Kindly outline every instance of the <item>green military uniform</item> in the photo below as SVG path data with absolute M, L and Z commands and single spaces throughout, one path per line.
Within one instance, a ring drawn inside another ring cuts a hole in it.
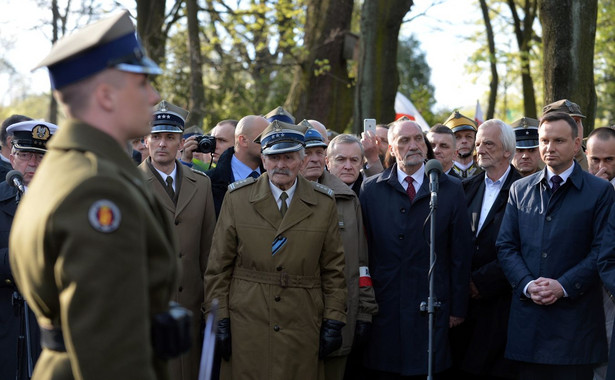
M 250 178 L 231 185 L 225 197 L 216 227 L 205 278 L 207 302 L 219 299 L 219 318 L 230 318 L 232 337 L 232 354 L 229 362 L 222 360 L 221 379 L 266 379 L 271 380 L 316 379 L 322 366 L 318 359 L 320 326 L 323 318 L 345 322 L 346 296 L 347 292 L 344 276 L 344 255 L 340 238 L 336 206 L 331 190 L 319 184 L 310 182 L 298 175 L 295 193 L 284 217 L 280 213 L 270 187 L 268 174 L 264 173 L 256 180 Z
M 107 380 L 168 379 L 166 361 L 156 357 L 153 351 L 150 332 L 152 316 L 166 310 L 176 288 L 178 269 L 174 238 L 164 211 L 142 179 L 132 160 L 111 136 L 83 123 L 70 121 L 61 128 L 48 145 L 48 151 L 22 201 L 15 218 L 10 241 L 11 265 L 17 284 L 36 315 L 42 329 L 61 329 L 65 350 L 44 348 L 34 371 L 34 379 L 94 379 Z

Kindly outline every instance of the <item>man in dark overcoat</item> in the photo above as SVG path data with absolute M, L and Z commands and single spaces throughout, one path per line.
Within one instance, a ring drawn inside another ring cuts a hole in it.
M 378 175 L 365 179 L 360 197 L 367 234 L 370 269 L 379 312 L 373 319 L 370 341 L 366 350 L 366 366 L 376 372 L 370 377 L 378 379 L 396 379 L 400 376 L 418 376 L 422 379 L 428 372 L 428 316 L 420 311 L 420 302 L 427 301 L 429 290 L 428 274 L 430 265 L 429 226 L 430 201 L 429 182 L 424 166 L 427 150 L 424 136 L 419 125 L 411 121 L 397 121 L 389 127 L 388 137 L 390 151 L 396 160 L 395 164 Z M 438 208 L 436 213 L 435 250 L 437 257 L 434 274 L 435 296 L 441 304 L 435 315 L 435 351 L 434 372 L 440 372 L 450 366 L 451 360 L 448 344 L 448 328 L 462 322 L 466 314 L 472 239 L 468 214 L 460 181 L 442 173 L 439 178 Z

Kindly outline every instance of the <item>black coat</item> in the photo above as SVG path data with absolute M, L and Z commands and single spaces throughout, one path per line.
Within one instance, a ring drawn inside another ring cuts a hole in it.
M 234 154 L 234 147 L 230 147 L 221 154 L 215 168 L 205 172 L 211 179 L 213 197 L 215 209 L 216 219 L 218 218 L 223 200 L 229 185 L 235 181 L 234 178 L 231 165 L 231 161 Z
M 9 171 L 13 170 L 13 169 L 10 163 L 2 160 L 0 160 L 0 182 L 2 182 L 6 180 L 6 176 Z
M 515 372 L 511 361 L 504 359 L 507 334 L 508 317 L 512 293 L 512 289 L 498 263 L 495 243 L 505 211 L 509 193 L 510 185 L 522 176 L 510 165 L 510 171 L 484 222 L 481 230 L 476 236 L 485 188 L 485 171 L 463 181 L 463 185 L 474 238 L 471 272 L 471 280 L 478 289 L 480 296 L 476 299 L 470 298 L 468 315 L 464 323 L 452 330 L 450 335 L 453 354 L 454 366 L 470 373 L 503 377 L 514 377 Z
M 370 342 L 366 348 L 366 366 L 372 369 L 409 376 L 427 374 L 428 354 L 428 317 L 419 310 L 420 302 L 427 301 L 429 290 L 428 274 L 430 259 L 429 237 L 430 233 L 430 223 L 424 224 L 430 211 L 429 180 L 426 176 L 412 203 L 397 178 L 397 165 L 363 181 L 360 198 L 368 241 L 370 271 L 379 311 L 373 318 Z M 468 215 L 463 199 L 464 195 L 460 181 L 442 173 L 439 178 L 438 208 L 436 215 L 435 248 L 437 259 L 434 274 L 435 295 L 441 306 L 435 316 L 434 357 L 434 371 L 439 372 L 451 365 L 448 344 L 449 316 L 465 317 L 467 308 L 469 275 L 472 239 Z
M 13 219 L 17 208 L 16 197 L 16 189 L 9 186 L 7 182 L 3 180 L 0 184 L 0 379 L 15 379 L 17 368 L 18 338 L 23 320 L 23 302 L 13 301 L 13 296 L 17 289 L 10 269 L 8 252 L 9 236 Z M 29 319 L 33 364 L 40 354 L 40 334 L 34 314 L 30 311 Z M 22 355 L 21 366 L 23 370 L 20 379 L 27 379 L 26 357 Z

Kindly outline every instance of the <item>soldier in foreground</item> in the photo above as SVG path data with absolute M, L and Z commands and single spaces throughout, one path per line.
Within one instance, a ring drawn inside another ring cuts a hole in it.
M 185 338 L 189 328 L 184 309 L 177 308 L 177 320 L 169 310 L 169 302 L 176 288 L 178 277 L 178 265 L 175 239 L 163 209 L 143 180 L 141 174 L 126 151 L 127 141 L 149 134 L 153 107 L 161 99 L 148 80 L 148 74 L 160 74 L 160 69 L 144 54 L 127 11 L 123 12 L 86 27 L 57 42 L 49 54 L 39 65 L 48 67 L 55 95 L 69 119 L 58 131 L 48 146 L 48 151 L 17 211 L 10 238 L 11 266 L 18 286 L 37 317 L 41 332 L 43 350 L 34 370 L 34 379 L 102 379 L 106 380 L 168 379 L 167 359 L 178 355 L 185 350 Z

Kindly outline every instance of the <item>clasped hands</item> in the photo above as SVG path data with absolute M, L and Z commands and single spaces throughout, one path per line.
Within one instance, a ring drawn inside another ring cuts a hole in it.
M 543 277 L 539 277 L 528 285 L 527 292 L 534 303 L 541 305 L 550 305 L 556 302 L 560 298 L 564 296 L 563 287 L 557 280 Z

